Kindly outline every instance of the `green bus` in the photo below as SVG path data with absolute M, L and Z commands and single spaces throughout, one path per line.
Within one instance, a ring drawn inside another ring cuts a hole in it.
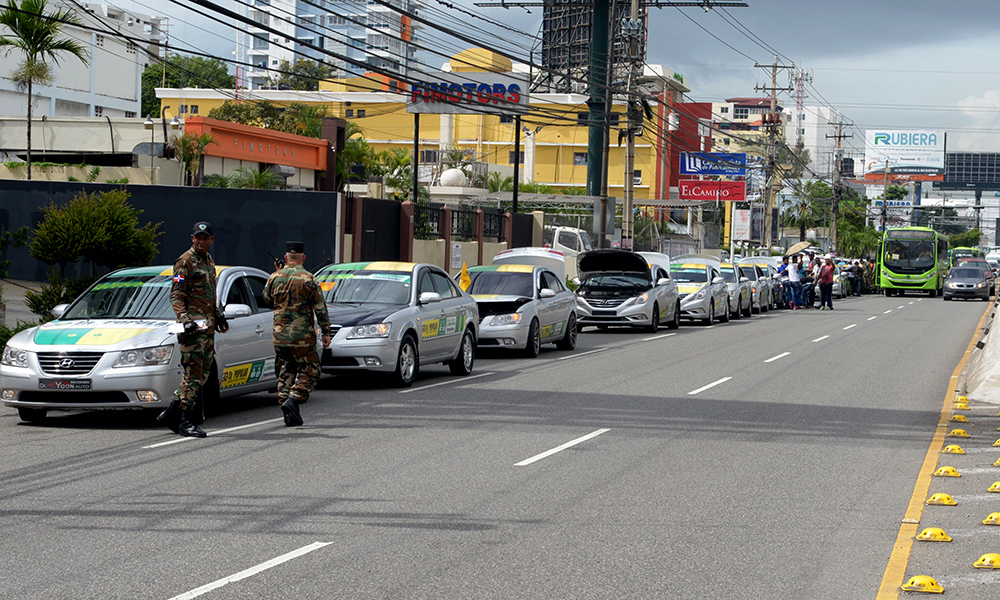
M 954 266 L 957 259 L 965 257 L 976 257 L 985 258 L 985 253 L 981 248 L 975 247 L 958 247 L 953 249 L 949 250 L 949 266 Z
M 905 227 L 886 230 L 880 243 L 879 252 L 879 285 L 884 291 L 886 296 L 902 295 L 907 291 L 915 291 L 926 292 L 931 297 L 938 295 L 942 290 L 949 266 L 948 237 L 929 228 L 921 227 Z

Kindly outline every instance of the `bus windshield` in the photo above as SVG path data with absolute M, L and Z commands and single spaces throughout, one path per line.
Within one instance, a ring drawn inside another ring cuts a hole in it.
M 933 239 L 890 239 L 885 240 L 885 247 L 884 264 L 886 268 L 896 272 L 908 272 L 913 273 L 929 271 L 935 267 L 935 245 Z

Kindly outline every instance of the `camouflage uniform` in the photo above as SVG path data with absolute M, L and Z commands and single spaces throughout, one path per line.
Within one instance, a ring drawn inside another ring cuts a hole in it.
M 291 264 L 271 275 L 263 292 L 264 302 L 274 308 L 273 340 L 276 356 L 276 370 L 278 381 L 279 405 L 289 398 L 299 403 L 308 399 L 320 376 L 319 357 L 316 350 L 316 326 L 317 322 L 324 335 L 330 335 L 331 327 L 326 305 L 319 286 L 312 274 L 301 265 Z
M 223 317 L 216 304 L 216 275 L 215 264 L 210 254 L 202 256 L 192 247 L 179 257 L 173 267 L 173 283 L 170 298 L 178 323 L 205 319 L 207 327 L 192 334 L 178 334 L 182 366 L 184 374 L 180 386 L 175 392 L 175 397 L 180 403 L 180 410 L 189 410 L 194 408 L 198 391 L 208 379 L 214 355 L 214 332 L 216 317 Z

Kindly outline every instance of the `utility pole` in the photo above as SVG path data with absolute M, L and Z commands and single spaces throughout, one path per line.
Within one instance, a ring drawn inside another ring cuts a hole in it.
M 839 205 L 841 197 L 841 165 L 843 156 L 843 152 L 841 148 L 841 141 L 845 138 L 853 138 L 852 134 L 845 135 L 842 132 L 844 125 L 843 118 L 836 124 L 837 128 L 837 134 L 833 136 L 826 134 L 826 139 L 836 138 L 837 142 L 837 146 L 835 154 L 835 179 L 833 193 L 832 217 L 831 228 L 831 243 L 834 250 L 837 248 Z M 827 123 L 831 126 L 835 123 Z
M 776 139 L 780 124 L 780 116 L 776 112 L 778 91 L 793 91 L 791 86 L 779 88 L 776 84 L 778 69 L 795 69 L 794 65 L 779 65 L 777 55 L 772 65 L 762 65 L 755 63 L 756 68 L 771 68 L 771 86 L 755 86 L 755 91 L 770 91 L 770 109 L 764 120 L 767 127 L 768 142 L 767 175 L 763 202 L 764 206 L 764 221 L 762 247 L 767 249 L 766 255 L 770 255 L 770 250 L 773 235 L 771 230 L 775 180 L 778 174 L 776 152 Z
M 633 242 L 634 186 L 635 138 L 642 133 L 642 114 L 638 100 L 633 96 L 644 62 L 639 43 L 643 27 L 639 17 L 639 0 L 631 0 L 630 18 L 621 20 L 622 34 L 626 37 L 628 48 L 626 90 L 627 94 L 626 124 L 627 146 L 624 179 L 624 199 L 621 249 L 626 250 L 634 250 Z
M 884 233 L 886 231 L 888 198 L 889 176 L 889 159 L 885 158 L 884 185 L 883 200 L 881 210 L 881 231 Z

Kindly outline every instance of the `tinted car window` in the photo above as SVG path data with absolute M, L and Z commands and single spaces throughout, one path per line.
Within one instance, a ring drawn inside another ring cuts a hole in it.
M 252 306 L 247 289 L 245 288 L 243 276 L 232 281 L 224 305 L 237 304 L 241 304 L 249 306 Z
M 542 272 L 542 287 L 544 288 L 551 289 L 556 292 L 560 292 L 564 289 L 562 284 L 553 274 L 546 272 Z
M 440 295 L 442 299 L 451 298 L 455 297 L 459 295 L 457 291 L 447 277 L 440 273 L 432 271 L 429 274 L 435 292 L 436 292 Z
M 268 311 L 273 310 L 266 306 L 263 300 L 263 293 L 267 280 L 261 277 L 247 274 L 246 279 L 259 311 Z
M 567 232 L 560 232 L 558 240 L 559 244 L 571 249 L 575 250 L 579 250 L 578 238 L 575 233 Z

